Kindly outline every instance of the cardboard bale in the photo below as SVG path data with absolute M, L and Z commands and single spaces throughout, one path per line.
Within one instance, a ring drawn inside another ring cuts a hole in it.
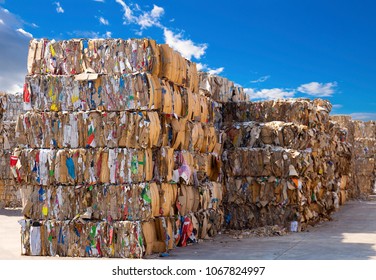
M 71 220 L 77 217 L 93 220 L 123 221 L 127 220 L 132 221 L 141 221 L 148 220 L 153 217 L 152 212 L 153 197 L 151 196 L 150 185 L 146 183 L 129 185 L 112 185 L 102 186 L 98 185 L 78 186 L 25 186 L 21 187 L 21 192 L 27 195 L 23 202 L 23 215 L 28 218 L 36 220 L 41 219 L 60 220 L 58 221 Z
M 1 103 L 1 107 L 3 107 L 4 112 L 2 118 L 0 118 L 4 122 L 6 122 L 11 123 L 16 121 L 17 117 L 20 113 L 23 113 L 23 103 L 22 94 L 20 93 L 11 94 L 1 93 L 0 91 L 0 98 L 2 99 Z
M 28 74 L 46 74 L 69 75 L 74 75 L 87 72 L 110 74 L 130 74 L 141 71 L 149 71 L 158 74 L 159 62 L 159 51 L 156 45 L 155 41 L 147 39 L 131 39 L 127 40 L 117 39 L 75 39 L 63 41 L 59 41 L 43 39 L 32 39 L 29 44 L 28 63 Z
M 223 104 L 224 125 L 236 122 L 245 122 L 249 121 L 264 122 L 278 121 L 289 122 L 293 122 L 296 124 L 306 125 L 310 128 L 315 127 L 319 129 L 324 129 L 328 124 L 329 116 L 332 106 L 328 101 L 320 99 L 311 100 L 299 98 L 300 99 L 284 99 L 256 102 L 235 102 Z
M 343 140 L 348 142 L 351 144 L 355 143 L 354 142 L 355 125 L 353 121 L 352 120 L 351 116 L 341 115 L 331 115 L 330 117 L 330 121 L 331 120 L 338 123 L 342 129 L 346 130 L 347 132 L 345 136 L 346 136 Z
M 244 89 L 238 86 L 235 86 L 233 82 L 223 77 L 218 76 L 203 72 L 199 72 L 199 89 L 203 95 L 207 95 L 217 102 L 224 103 L 234 101 L 232 102 L 236 102 L 247 101 L 248 99 L 247 95 L 245 94 Z
M 104 147 L 115 148 L 119 147 L 138 148 L 149 148 L 158 146 L 160 143 L 160 120 L 157 112 L 145 112 L 141 113 L 127 112 L 109 112 L 87 111 L 85 112 L 57 112 L 59 113 L 47 112 L 42 113 L 34 112 L 28 112 L 19 116 L 16 129 L 18 145 L 33 148 L 87 148 Z M 32 126 L 33 130 L 25 138 L 26 131 L 29 131 Z
M 310 171 L 309 167 L 311 167 L 315 164 L 312 160 L 310 153 L 308 151 L 300 150 L 293 150 L 269 146 L 264 149 L 262 148 L 239 148 L 227 152 L 223 160 L 226 173 L 230 176 L 249 176 L 253 177 L 266 176 L 276 176 L 285 178 L 291 176 L 291 171 L 300 176 L 308 175 Z
M 52 220 L 33 220 L 26 219 L 18 221 L 21 225 L 21 249 L 22 255 L 47 256 L 88 257 L 143 258 L 145 250 L 144 240 L 140 222 L 126 221 L 115 222 L 93 221 L 85 221 L 81 219 L 60 221 Z
M 226 200 L 225 204 L 226 214 L 226 226 L 233 229 L 244 229 L 277 224 L 283 226 L 287 225 L 294 217 L 298 212 L 297 208 L 299 204 L 297 200 L 299 189 L 291 179 L 284 179 L 272 177 L 251 177 L 235 178 L 231 177 L 226 183 Z
M 146 250 L 146 255 L 149 255 L 153 253 L 161 253 L 166 252 L 174 248 L 175 248 L 174 223 L 174 218 L 159 217 L 146 222 L 142 222 L 142 227 Z
M 85 78 L 81 79 L 76 76 L 62 76 L 42 75 L 26 76 L 25 80 L 24 95 L 24 106 L 25 110 L 52 111 L 68 111 L 105 109 L 110 111 L 144 109 L 160 109 L 160 83 L 158 79 L 152 79 L 148 78 L 147 74 L 141 73 L 139 74 L 114 76 L 98 75 L 90 79 Z
M 369 121 L 365 122 L 356 120 L 354 121 L 353 121 L 355 129 L 354 133 L 354 137 L 357 138 L 376 138 L 376 122 L 374 121 Z
M 150 181 L 153 177 L 152 173 L 154 169 L 151 150 L 143 150 L 120 148 L 115 149 L 101 148 L 95 149 L 23 149 L 18 156 L 14 156 L 15 162 L 13 169 L 15 177 L 26 184 L 45 185 L 72 185 L 108 183 L 115 184 L 133 183 L 140 182 Z
M 224 144 L 225 149 L 230 149 L 242 147 L 247 147 L 251 148 L 264 147 L 267 145 L 271 145 L 298 150 L 303 150 L 312 146 L 312 142 L 315 141 L 315 137 L 318 132 L 313 129 L 308 129 L 307 126 L 276 121 L 274 122 L 263 123 L 253 122 L 236 123 L 229 127 L 224 129 L 226 134 L 226 138 Z
M 353 146 L 355 159 L 358 158 L 370 158 L 375 157 L 376 153 L 376 138 L 355 138 L 355 141 Z
M 15 208 L 16 207 L 20 207 L 21 205 L 21 195 L 18 187 L 14 180 L 6 179 L 0 179 L 0 208 L 9 207 Z
M 0 177 L 2 180 L 6 180 L 13 179 L 13 175 L 9 167 L 11 156 L 11 151 L 7 150 L 4 150 L 0 149 Z
M 44 39 L 38 40 L 34 39 L 29 42 L 28 65 L 28 74 L 81 75 L 84 77 L 89 77 L 94 74 L 104 74 L 111 75 L 132 74 L 140 72 L 148 72 L 159 77 L 164 77 L 177 84 L 182 85 L 188 88 L 193 92 L 198 92 L 198 75 L 195 63 L 190 62 L 185 59 L 177 52 L 173 50 L 166 44 L 161 45 L 157 45 L 155 41 L 150 39 L 130 39 L 126 40 L 118 39 L 76 39 L 64 41 L 57 41 Z

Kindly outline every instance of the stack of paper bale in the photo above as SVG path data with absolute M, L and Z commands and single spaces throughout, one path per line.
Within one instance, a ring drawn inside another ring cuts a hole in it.
M 0 208 L 5 207 L 21 207 L 21 199 L 19 190 L 15 183 L 9 167 L 10 157 L 17 144 L 15 140 L 15 128 L 16 118 L 22 111 L 22 94 L 12 94 L 0 93 L 0 165 Z
M 17 141 L 21 148 L 15 150 L 11 162 L 11 167 L 22 190 L 24 219 L 20 222 L 22 226 L 22 254 L 37 255 L 128 257 L 142 257 L 145 253 L 162 252 L 216 234 L 222 225 L 223 215 L 221 210 L 222 186 L 219 182 L 221 145 L 217 131 L 214 127 L 216 104 L 211 97 L 199 94 L 196 65 L 184 59 L 167 45 L 158 45 L 150 39 L 109 40 L 72 40 L 55 42 L 43 39 L 30 41 L 27 74 L 24 89 L 24 106 L 27 112 L 19 117 L 16 125 Z
M 269 225 L 292 226 L 292 230 L 300 229 L 308 224 L 316 222 L 320 217 L 326 217 L 339 206 L 340 186 L 343 174 L 347 174 L 349 168 L 341 170 L 342 159 L 342 155 L 335 156 L 337 149 L 347 149 L 348 145 L 342 145 L 340 140 L 332 137 L 340 132 L 329 121 L 329 113 L 332 105 L 327 101 L 318 99 L 312 101 L 308 99 L 292 99 L 257 102 L 237 102 L 224 104 L 223 111 L 223 127 L 226 137 L 224 144 L 223 160 L 226 185 L 226 194 L 224 198 L 225 216 L 227 226 L 234 229 L 243 229 Z M 343 157 L 347 157 L 348 151 L 343 151 Z
M 351 143 L 352 136 L 349 135 L 349 130 L 337 122 L 330 120 L 329 134 L 330 136 L 329 141 L 331 146 L 330 151 L 330 157 L 334 167 L 334 181 L 337 185 L 336 189 L 336 193 L 338 193 L 339 200 L 339 204 L 342 205 L 350 198 L 353 198 L 354 196 L 355 189 L 353 181 L 353 167 L 352 160 L 353 150 L 353 146 Z
M 376 128 L 375 121 L 371 121 L 365 122 L 357 120 L 353 120 L 350 116 L 335 115 L 337 116 L 331 116 L 331 120 L 338 123 L 347 134 L 348 142 L 350 142 L 353 148 L 351 155 L 351 177 L 348 178 L 348 183 L 352 186 L 349 190 L 349 196 L 353 198 L 365 198 L 371 194 L 376 193 L 376 167 L 375 163 L 376 151 Z
M 370 194 L 375 194 L 376 192 L 376 123 L 375 121 L 369 121 L 365 122 L 359 121 L 354 121 L 354 163 L 353 161 L 354 169 L 354 180 L 359 192 L 359 196 L 367 196 Z

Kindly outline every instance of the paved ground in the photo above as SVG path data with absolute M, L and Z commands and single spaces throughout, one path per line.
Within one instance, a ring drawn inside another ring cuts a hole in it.
M 207 241 L 184 248 L 178 248 L 172 251 L 169 256 L 163 259 L 236 259 L 271 260 L 275 259 L 294 260 L 359 260 L 376 259 L 376 201 L 351 201 L 341 208 L 339 212 L 335 213 L 332 221 L 326 222 L 310 228 L 308 232 L 292 233 L 284 236 L 261 238 L 256 237 L 250 238 L 236 239 L 226 235 L 219 235 L 211 241 Z M 21 218 L 19 210 L 2 209 L 0 213 L 0 259 L 46 259 L 46 257 L 32 257 L 20 256 L 20 230 L 17 221 Z

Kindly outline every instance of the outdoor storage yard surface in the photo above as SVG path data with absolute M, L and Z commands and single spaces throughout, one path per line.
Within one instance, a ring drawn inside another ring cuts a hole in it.
M 202 242 L 198 245 L 193 245 L 183 248 L 177 248 L 171 251 L 169 256 L 163 258 L 164 260 L 175 259 L 234 259 L 271 260 L 275 259 L 294 260 L 366 260 L 371 259 L 376 260 L 376 201 L 350 201 L 332 216 L 332 221 L 325 222 L 309 228 L 309 232 L 291 233 L 283 236 L 267 237 L 235 238 L 229 235 L 218 235 L 212 240 Z M 0 259 L 18 259 L 22 260 L 29 259 L 55 259 L 52 257 L 33 257 L 20 255 L 20 228 L 17 221 L 22 218 L 20 210 L 0 209 Z M 148 258 L 159 258 L 156 254 Z

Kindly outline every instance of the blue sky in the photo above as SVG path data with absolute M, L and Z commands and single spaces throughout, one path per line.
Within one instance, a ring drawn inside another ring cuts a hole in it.
M 252 100 L 286 97 L 320 97 L 330 100 L 333 105 L 332 114 L 351 114 L 354 119 L 376 119 L 376 1 L 368 0 L 295 0 L 203 1 L 157 0 L 153 1 L 101 0 L 59 1 L 37 0 L 32 1 L 10 0 L 0 0 L 0 89 L 10 92 L 19 91 L 26 73 L 26 60 L 28 43 L 31 38 L 65 39 L 74 38 L 132 38 L 147 37 L 155 39 L 159 43 L 167 43 L 180 52 L 187 58 L 197 62 L 200 69 L 224 76 L 243 86 L 250 95 Z

